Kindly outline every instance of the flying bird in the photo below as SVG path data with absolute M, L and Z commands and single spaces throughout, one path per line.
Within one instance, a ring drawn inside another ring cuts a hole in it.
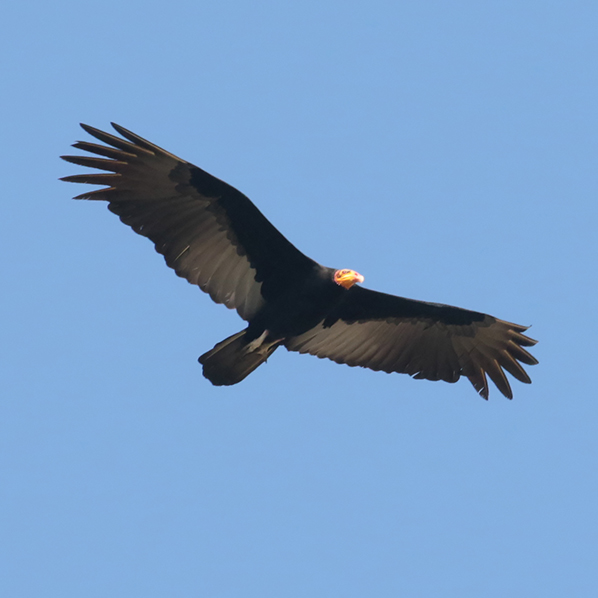
M 235 310 L 247 324 L 246 328 L 224 340 L 199 358 L 205 377 L 215 385 L 233 385 L 243 380 L 279 347 L 377 371 L 405 373 L 417 379 L 438 380 L 455 383 L 463 374 L 483 398 L 488 399 L 487 374 L 505 397 L 512 398 L 512 391 L 504 370 L 523 383 L 532 382 L 521 364 L 534 365 L 538 361 L 523 348 L 532 346 L 537 342 L 523 334 L 528 327 L 510 323 L 486 314 L 451 306 L 408 299 L 362 288 L 363 276 L 350 269 L 326 268 L 308 257 L 287 240 L 244 194 L 196 166 L 164 150 L 119 125 L 111 124 L 121 138 L 81 123 L 83 130 L 104 144 L 79 141 L 72 146 L 89 154 L 61 157 L 70 163 L 103 171 L 64 177 L 63 181 L 105 186 L 79 195 L 75 199 L 108 201 L 108 208 L 137 233 L 149 238 L 176 274 L 210 295 L 213 300 Z

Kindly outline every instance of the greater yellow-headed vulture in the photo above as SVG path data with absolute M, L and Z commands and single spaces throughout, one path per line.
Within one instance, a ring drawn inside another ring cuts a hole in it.
M 176 273 L 209 294 L 213 300 L 235 310 L 248 324 L 244 330 L 224 340 L 199 358 L 204 374 L 214 385 L 233 385 L 244 379 L 280 346 L 353 366 L 408 374 L 415 378 L 455 382 L 464 374 L 482 397 L 488 398 L 487 374 L 506 397 L 513 397 L 504 369 L 521 382 L 531 383 L 521 364 L 534 365 L 538 361 L 524 349 L 537 342 L 523 334 L 527 327 L 500 320 L 489 315 L 446 305 L 418 301 L 381 293 L 358 286 L 364 278 L 353 270 L 327 268 L 311 260 L 289 242 L 266 218 L 244 194 L 210 174 L 113 123 L 121 138 L 82 124 L 83 130 L 105 144 L 75 142 L 74 147 L 89 153 L 82 156 L 63 156 L 68 162 L 106 172 L 67 176 L 64 181 L 105 186 L 79 195 L 75 198 L 108 201 L 108 208 L 136 232 L 149 238 Z

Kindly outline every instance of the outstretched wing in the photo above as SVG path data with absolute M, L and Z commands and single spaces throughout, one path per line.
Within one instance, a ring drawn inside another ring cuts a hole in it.
M 535 345 L 536 341 L 524 335 L 526 327 L 500 320 L 488 315 L 445 305 L 422 302 L 385 294 L 354 286 L 346 295 L 345 299 L 331 316 L 310 331 L 288 340 L 286 345 L 289 350 L 307 353 L 348 365 L 365 367 L 378 371 L 406 373 L 417 379 L 440 380 L 455 382 L 463 375 L 467 377 L 481 396 L 488 399 L 487 373 L 506 398 L 512 398 L 512 391 L 503 369 L 522 382 L 531 383 L 530 378 L 519 362 L 529 365 L 535 365 L 538 361 L 523 348 Z
M 151 239 L 168 264 L 179 275 L 209 294 L 214 301 L 236 310 L 242 318 L 249 321 L 265 301 L 273 299 L 282 292 L 290 278 L 313 267 L 315 263 L 292 245 L 263 215 L 247 197 L 233 187 L 125 129 L 113 123 L 113 127 L 124 139 L 82 124 L 84 130 L 107 145 L 79 141 L 73 146 L 92 155 L 62 157 L 68 162 L 105 171 L 64 177 L 63 181 L 108 186 L 102 189 L 83 193 L 74 199 L 107 200 L 109 209 L 138 233 Z

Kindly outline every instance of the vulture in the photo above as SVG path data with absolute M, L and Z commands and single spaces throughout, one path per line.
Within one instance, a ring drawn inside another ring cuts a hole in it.
M 364 277 L 353 270 L 324 267 L 305 255 L 280 233 L 244 194 L 198 167 L 166 151 L 115 123 L 111 124 L 120 137 L 83 124 L 82 128 L 99 142 L 79 141 L 72 146 L 87 154 L 63 156 L 65 161 L 97 171 L 64 177 L 63 181 L 104 186 L 78 195 L 75 199 L 108 201 L 108 209 L 139 234 L 149 238 L 175 273 L 211 296 L 212 300 L 235 310 L 247 324 L 243 330 L 223 340 L 199 358 L 205 376 L 214 386 L 238 384 L 281 346 L 290 351 L 309 354 L 343 364 L 391 373 L 406 373 L 414 378 L 454 383 L 464 375 L 485 400 L 489 392 L 487 375 L 506 398 L 513 396 L 505 371 L 521 382 L 532 382 L 521 364 L 533 365 L 538 362 L 526 349 L 537 342 L 524 334 L 528 327 L 504 321 L 486 314 L 437 303 L 423 302 L 362 288 Z

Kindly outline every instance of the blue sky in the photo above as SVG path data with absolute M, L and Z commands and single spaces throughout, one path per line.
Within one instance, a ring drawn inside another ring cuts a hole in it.
M 598 7 L 589 2 L 248 2 L 68 2 L 7 4 L 0 25 L 1 96 L 0 149 L 4 184 L 0 228 L 3 330 L 0 357 L 0 595 L 15 597 L 396 597 L 595 596 L 598 588 L 596 337 L 598 94 Z M 101 205 L 70 200 L 79 190 L 56 179 L 78 170 L 58 159 L 76 139 L 86 139 L 80 121 L 102 128 L 117 122 L 238 187 L 305 253 L 328 266 L 353 268 L 366 276 L 365 286 L 408 297 L 468 307 L 531 327 L 540 364 L 530 369 L 531 387 L 513 381 L 514 401 L 508 401 L 492 386 L 489 402 L 481 400 L 467 381 L 451 385 L 371 372 L 280 351 L 239 386 L 215 389 L 202 376 L 196 357 L 244 325 L 238 317 L 172 274 L 148 241 L 132 233 Z

